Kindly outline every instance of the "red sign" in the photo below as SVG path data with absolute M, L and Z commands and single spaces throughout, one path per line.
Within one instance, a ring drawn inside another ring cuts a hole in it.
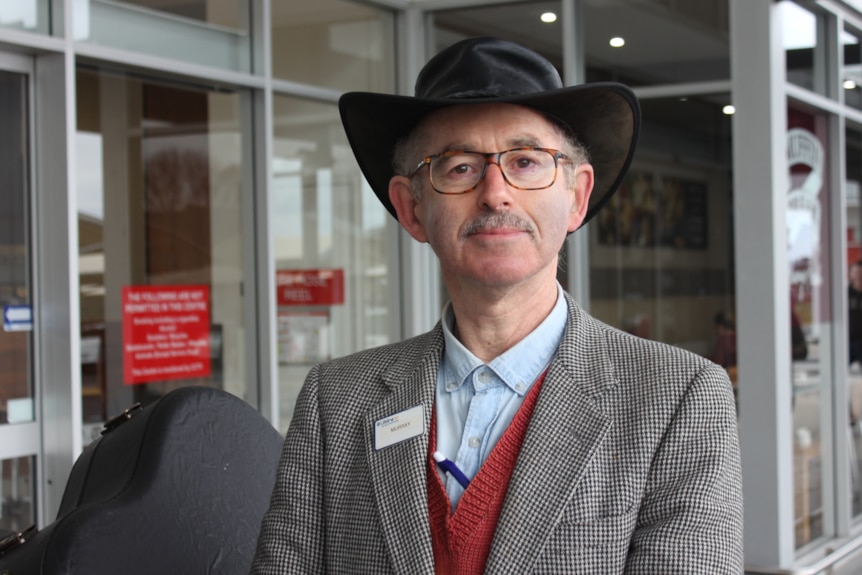
M 122 290 L 124 369 L 124 383 L 128 385 L 146 382 L 209 376 L 211 372 L 210 354 L 209 293 L 208 286 L 124 286 Z
M 318 270 L 280 270 L 276 272 L 277 286 L 277 305 L 282 306 L 323 306 L 340 305 L 344 303 L 344 269 L 320 269 Z

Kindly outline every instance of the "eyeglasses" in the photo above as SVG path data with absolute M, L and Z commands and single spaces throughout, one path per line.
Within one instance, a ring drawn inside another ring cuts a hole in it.
M 553 185 L 556 180 L 558 161 L 570 159 L 559 150 L 547 148 L 529 147 L 519 147 L 500 152 L 473 152 L 458 150 L 451 150 L 425 157 L 408 176 L 413 177 L 423 166 L 428 165 L 430 182 L 436 192 L 449 195 L 465 194 L 474 190 L 484 178 L 489 164 L 498 165 L 505 180 L 512 187 L 522 190 L 536 190 L 545 189 Z

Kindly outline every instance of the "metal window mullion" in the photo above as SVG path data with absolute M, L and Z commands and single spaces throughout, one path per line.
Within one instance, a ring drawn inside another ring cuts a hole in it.
M 272 201 L 272 171 L 274 111 L 273 106 L 271 0 L 251 0 L 251 24 L 253 47 L 253 66 L 263 84 L 242 94 L 243 189 L 242 204 L 244 281 L 242 294 L 245 317 L 247 318 L 245 347 L 248 401 L 253 405 L 276 427 L 280 426 L 278 360 L 277 351 L 277 311 L 275 301 L 275 258 L 273 250 Z
M 561 0 L 562 39 L 563 47 L 563 79 L 565 85 L 576 85 L 585 82 L 585 63 L 584 28 L 582 0 Z M 567 252 L 566 267 L 568 290 L 584 309 L 590 311 L 590 274 L 589 243 L 590 229 L 588 225 L 569 236 L 565 246 Z
M 848 384 L 848 354 L 847 271 L 846 267 L 847 239 L 846 235 L 847 223 L 846 210 L 847 200 L 846 171 L 846 122 L 842 116 L 830 116 L 829 177 L 832 182 L 829 206 L 829 252 L 831 275 L 830 288 L 830 308 L 833 320 L 831 324 L 832 353 L 829 359 L 833 376 L 825 387 L 829 387 L 831 434 L 834 438 L 832 456 L 835 464 L 826 468 L 832 470 L 832 478 L 824 477 L 826 484 L 833 486 L 832 493 L 825 498 L 824 509 L 829 509 L 832 517 L 824 517 L 824 524 L 833 526 L 833 535 L 841 537 L 849 535 L 852 525 L 852 503 L 853 499 L 849 453 L 854 447 L 850 433 L 851 429 L 848 407 L 850 403 Z
M 69 16 L 53 23 L 62 30 L 64 49 L 61 53 L 39 54 L 35 59 L 35 131 L 37 168 L 36 241 L 41 248 L 37 262 L 39 278 L 38 296 L 34 299 L 36 329 L 43 361 L 41 375 L 42 473 L 40 478 L 41 502 L 38 520 L 42 526 L 55 517 L 61 501 L 66 480 L 77 457 L 82 449 L 82 411 L 80 349 L 80 281 L 78 267 L 78 245 L 75 138 L 76 126 L 75 58 L 72 43 L 68 40 L 72 35 L 72 0 L 54 0 L 55 13 Z
M 785 67 L 778 7 L 776 3 L 729 0 L 730 12 L 731 80 L 737 111 L 733 118 L 734 203 L 737 312 L 738 323 L 740 432 L 744 488 L 746 494 L 745 527 L 746 567 L 790 566 L 795 555 L 793 482 L 792 421 L 790 388 L 791 374 L 787 353 L 790 329 L 786 234 L 786 198 L 787 184 Z
M 421 244 L 413 240 L 393 218 L 388 220 L 389 234 L 397 237 L 398 259 L 393 265 L 392 273 L 398 274 L 400 301 L 400 338 L 413 336 L 428 330 L 433 326 L 439 315 L 441 296 L 439 267 L 432 251 L 427 244 Z M 428 32 L 426 13 L 418 8 L 412 7 L 398 14 L 396 41 L 397 53 L 400 57 L 397 63 L 398 80 L 397 87 L 398 93 L 412 95 L 414 80 L 425 61 L 428 51 L 428 43 L 433 40 L 433 35 Z

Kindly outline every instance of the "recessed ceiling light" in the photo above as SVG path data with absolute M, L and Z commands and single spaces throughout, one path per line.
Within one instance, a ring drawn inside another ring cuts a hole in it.
M 722 109 L 722 112 L 726 115 L 733 115 L 735 112 L 735 108 L 733 105 L 727 104 L 729 105 L 725 105 Z
M 852 90 L 858 87 L 855 81 L 851 79 L 847 79 L 843 81 L 842 85 L 845 90 Z
M 612 47 L 617 48 L 621 47 L 625 45 L 625 40 L 621 37 L 614 37 L 610 39 L 609 44 Z
M 540 17 L 541 21 L 545 23 L 552 23 L 556 21 L 557 17 L 556 13 L 552 12 L 544 12 Z

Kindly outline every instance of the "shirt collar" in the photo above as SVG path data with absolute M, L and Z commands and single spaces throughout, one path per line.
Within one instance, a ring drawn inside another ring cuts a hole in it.
M 568 315 L 568 310 L 562 287 L 558 284 L 558 293 L 556 303 L 547 317 L 529 334 L 514 346 L 487 364 L 488 368 L 495 372 L 510 389 L 519 395 L 525 395 L 533 384 L 549 365 L 563 336 Z M 456 381 L 459 389 L 475 369 L 484 365 L 482 361 L 470 352 L 453 334 L 455 319 L 451 303 L 447 303 L 443 311 L 442 325 L 445 344 L 444 361 L 450 381 Z

